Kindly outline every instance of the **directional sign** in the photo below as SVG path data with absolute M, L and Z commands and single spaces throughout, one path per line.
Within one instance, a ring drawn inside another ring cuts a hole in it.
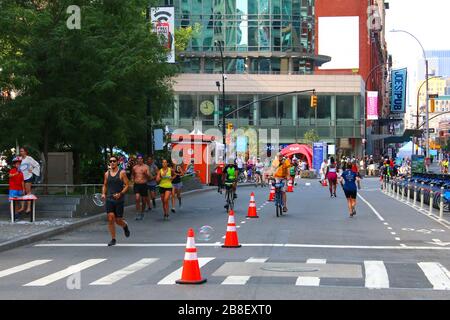
M 435 128 L 429 128 L 429 133 L 435 133 Z M 427 131 L 425 127 L 424 132 L 426 132 Z
M 439 94 L 429 94 L 429 99 L 435 99 L 439 98 Z

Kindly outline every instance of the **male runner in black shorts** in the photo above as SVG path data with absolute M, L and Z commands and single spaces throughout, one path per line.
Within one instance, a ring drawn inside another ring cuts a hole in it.
M 130 236 L 130 232 L 127 223 L 123 218 L 124 208 L 124 197 L 129 187 L 129 181 L 125 171 L 119 170 L 117 157 L 113 156 L 109 159 L 110 165 L 110 169 L 104 175 L 104 181 L 102 191 L 102 199 L 106 201 L 106 209 L 108 220 L 108 228 L 110 232 L 112 240 L 108 244 L 108 246 L 112 246 L 116 244 L 116 237 L 115 224 L 123 227 L 126 238 Z
M 134 182 L 134 186 L 133 189 L 135 194 L 136 206 L 137 213 L 136 220 L 143 220 L 144 216 L 145 204 L 148 203 L 148 188 L 147 183 L 149 179 L 150 175 L 149 167 L 145 163 L 144 165 L 144 160 L 142 155 L 137 155 L 137 163 L 132 169 L 132 178 Z

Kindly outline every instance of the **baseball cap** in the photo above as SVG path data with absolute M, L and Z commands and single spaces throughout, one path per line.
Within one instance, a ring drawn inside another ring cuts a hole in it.
M 22 159 L 19 157 L 14 157 L 12 161 L 12 163 L 18 162 L 22 162 Z

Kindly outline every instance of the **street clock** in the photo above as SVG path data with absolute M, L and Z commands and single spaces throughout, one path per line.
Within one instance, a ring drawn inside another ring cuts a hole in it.
M 205 115 L 208 116 L 214 113 L 214 103 L 208 100 L 204 100 L 200 105 L 200 112 Z

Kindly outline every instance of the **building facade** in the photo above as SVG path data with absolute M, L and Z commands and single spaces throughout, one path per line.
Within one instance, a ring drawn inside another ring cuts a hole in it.
M 225 114 L 245 105 L 249 106 L 228 116 L 225 122 L 233 124 L 235 128 L 248 126 L 265 129 L 279 129 L 280 144 L 303 143 L 305 132 L 314 128 L 322 140 L 336 145 L 337 154 L 358 155 L 363 153 L 365 93 L 367 79 L 376 62 L 386 60 L 384 39 L 378 30 L 376 37 L 368 28 L 368 6 L 357 0 L 335 1 L 315 0 L 175 0 L 165 3 L 175 7 L 176 28 L 199 24 L 202 30 L 194 37 L 185 51 L 177 57 L 183 72 L 174 79 L 174 107 L 168 109 L 163 119 L 164 123 L 177 128 L 193 129 L 195 121 L 201 121 L 204 129 L 217 128 L 221 122 L 222 84 L 222 62 L 219 45 L 223 50 L 225 75 Z M 343 35 L 341 45 L 334 46 L 333 24 L 350 23 L 351 33 Z M 273 95 L 313 89 L 318 93 L 318 108 L 310 108 L 310 93 L 286 95 L 268 99 Z M 343 61 L 335 69 L 326 66 L 340 61 L 348 48 L 345 43 L 355 47 L 351 61 Z M 377 88 L 383 93 L 382 81 L 377 81 L 383 73 L 373 73 L 368 89 Z M 380 94 L 380 116 L 383 109 L 385 95 Z M 375 0 L 368 3 L 378 6 L 380 2 Z M 327 52 L 324 48 L 337 48 Z

